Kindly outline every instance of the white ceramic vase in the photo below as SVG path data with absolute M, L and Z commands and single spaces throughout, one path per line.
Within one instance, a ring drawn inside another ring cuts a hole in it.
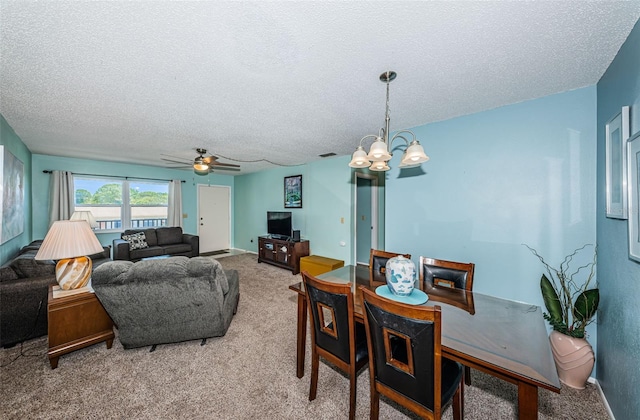
M 385 274 L 388 287 L 393 294 L 399 296 L 406 296 L 410 295 L 415 285 L 416 271 L 415 265 L 413 261 L 402 256 L 396 256 L 388 260 L 386 264 Z
M 588 378 L 592 371 L 595 361 L 594 353 L 591 346 L 587 340 L 583 338 L 574 338 L 556 331 L 552 331 L 549 337 L 551 347 L 560 381 L 570 387 L 578 389 L 584 389 Z

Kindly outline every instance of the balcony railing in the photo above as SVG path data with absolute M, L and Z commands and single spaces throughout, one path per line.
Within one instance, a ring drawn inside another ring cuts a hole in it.
M 146 218 L 144 219 L 132 219 L 131 224 L 132 229 L 140 228 L 155 227 L 162 227 L 167 225 L 167 218 Z M 98 220 L 98 226 L 97 230 L 117 230 L 122 229 L 122 220 Z

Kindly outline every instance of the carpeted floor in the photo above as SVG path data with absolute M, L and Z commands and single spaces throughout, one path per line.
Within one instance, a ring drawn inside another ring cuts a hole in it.
M 57 369 L 51 370 L 46 356 L 47 342 L 45 337 L 25 342 L 21 352 L 20 346 L 0 351 L 0 418 L 5 419 L 235 419 L 331 419 L 348 418 L 348 379 L 321 361 L 317 400 L 308 401 L 310 362 L 307 356 L 304 378 L 298 379 L 295 373 L 296 296 L 287 286 L 302 280 L 288 271 L 257 262 L 256 255 L 246 254 L 220 258 L 223 267 L 239 269 L 241 295 L 238 311 L 225 337 L 209 339 L 204 347 L 199 340 L 160 346 L 151 354 L 148 348 L 124 350 L 117 338 L 109 351 L 103 343 L 61 357 Z M 472 370 L 472 385 L 465 389 L 465 419 L 515 419 L 516 386 Z M 608 419 L 606 411 L 594 385 L 589 385 L 585 390 L 579 391 L 564 387 L 559 395 L 543 389 L 539 391 L 539 419 Z M 369 371 L 364 369 L 358 377 L 357 418 L 368 419 L 369 397 Z M 380 419 L 417 418 L 396 406 L 382 401 L 380 407 Z M 451 408 L 444 412 L 444 418 L 451 418 Z

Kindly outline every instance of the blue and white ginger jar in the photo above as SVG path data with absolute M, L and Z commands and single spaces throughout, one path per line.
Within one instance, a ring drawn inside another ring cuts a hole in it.
M 388 288 L 394 295 L 401 296 L 406 296 L 410 295 L 415 286 L 416 270 L 415 265 L 411 259 L 408 259 L 402 256 L 397 256 L 388 260 L 386 264 L 386 280 Z

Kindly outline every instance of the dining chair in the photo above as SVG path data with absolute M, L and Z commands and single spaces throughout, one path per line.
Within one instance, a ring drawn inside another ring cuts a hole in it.
M 463 414 L 463 374 L 462 365 L 441 356 L 441 308 L 437 306 L 409 305 L 378 296 L 375 292 L 362 287 L 364 316 L 369 352 L 369 363 L 371 396 L 370 409 L 370 419 L 379 419 L 379 399 L 381 394 L 421 416 L 428 419 L 440 419 L 443 410 L 449 403 L 453 403 L 453 417 L 457 420 L 461 419 Z
M 381 250 L 371 249 L 370 252 L 369 268 L 370 282 L 386 282 L 386 264 L 388 260 L 396 256 L 401 255 L 408 259 L 412 259 L 410 254 L 404 254 L 389 252 Z
M 466 263 L 435 259 L 422 256 L 420 257 L 419 278 L 424 291 L 428 294 L 428 290 L 433 287 L 437 288 L 442 287 L 460 289 L 472 291 L 474 270 L 475 266 L 473 263 Z M 469 367 L 465 365 L 465 385 L 471 385 L 471 372 Z
M 311 381 L 309 395 L 310 402 L 316 398 L 318 378 L 319 360 L 320 356 L 348 374 L 350 381 L 350 387 L 349 420 L 355 419 L 356 399 L 356 380 L 358 372 L 367 365 L 368 357 L 366 333 L 362 324 L 355 322 L 354 313 L 354 296 L 349 283 L 335 283 L 323 281 L 312 276 L 304 270 L 302 274 L 305 289 L 307 302 L 313 326 L 311 330 Z

